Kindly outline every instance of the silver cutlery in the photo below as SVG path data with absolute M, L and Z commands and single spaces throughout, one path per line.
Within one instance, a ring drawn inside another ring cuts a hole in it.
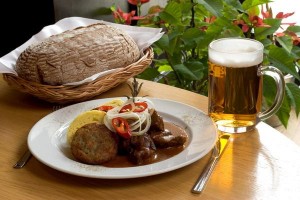
M 31 157 L 32 156 L 30 151 L 28 149 L 22 156 L 15 164 L 13 167 L 17 169 L 19 169 L 23 167 L 29 160 Z
M 213 171 L 221 156 L 228 144 L 228 141 L 230 137 L 229 135 L 223 135 L 221 136 L 220 136 L 218 141 L 216 145 L 214 146 L 211 157 L 204 170 L 198 178 L 191 191 L 193 193 L 199 194 L 200 193 L 203 191 Z

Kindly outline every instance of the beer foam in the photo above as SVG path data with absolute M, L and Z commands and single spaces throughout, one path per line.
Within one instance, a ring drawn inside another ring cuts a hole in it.
M 247 67 L 257 65 L 263 62 L 263 45 L 259 42 L 254 40 L 241 38 L 227 38 L 225 39 L 221 39 L 213 41 L 209 46 L 209 50 L 208 52 L 210 61 L 216 64 L 228 67 Z

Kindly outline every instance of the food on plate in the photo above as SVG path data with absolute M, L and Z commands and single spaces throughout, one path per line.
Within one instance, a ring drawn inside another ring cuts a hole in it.
M 100 146 L 107 143 L 105 138 L 101 139 L 93 140 L 94 136 L 91 130 L 98 128 L 95 124 L 103 123 L 102 128 L 98 131 L 111 132 L 114 136 L 115 140 L 111 140 L 108 144 L 114 147 L 113 142 L 117 147 L 113 150 L 117 150 L 117 156 L 125 156 L 129 161 L 135 165 L 142 165 L 149 164 L 163 159 L 158 156 L 163 154 L 164 159 L 169 156 L 175 155 L 175 153 L 164 153 L 165 149 L 176 149 L 172 152 L 178 153 L 183 150 L 188 138 L 186 131 L 182 128 L 170 122 L 165 122 L 155 109 L 154 105 L 149 99 L 142 97 L 136 97 L 134 98 L 130 98 L 126 101 L 119 101 L 115 100 L 103 104 L 91 110 L 79 115 L 79 116 L 83 116 L 91 112 L 99 112 L 104 113 L 100 118 L 96 119 L 94 123 L 87 123 L 86 118 L 84 117 L 76 117 L 72 124 L 81 118 L 84 120 L 79 126 L 77 122 L 75 133 L 72 133 L 73 137 L 69 137 L 73 155 L 78 161 L 89 164 L 97 164 L 90 161 L 95 159 L 95 154 L 96 154 L 98 159 L 103 153 L 103 157 L 109 157 L 108 162 L 112 160 L 116 157 L 115 151 L 110 151 L 101 149 L 97 149 L 97 153 L 85 154 L 85 160 L 78 158 L 78 152 L 75 156 L 73 151 L 75 137 L 76 139 L 76 143 L 80 143 L 82 145 L 86 152 L 94 152 L 95 146 L 97 141 Z M 111 106 L 110 108 L 103 112 L 105 106 Z M 104 164 L 107 162 L 102 161 L 97 163 L 99 164 Z M 82 127 L 83 123 L 88 125 Z M 111 102 L 118 102 L 117 105 Z M 92 125 L 92 129 L 88 127 Z M 87 149 L 91 147 L 91 151 Z
M 149 134 L 157 147 L 161 148 L 178 147 L 183 146 L 186 141 L 187 141 L 187 137 L 186 133 L 184 129 L 176 125 L 172 124 L 172 125 L 167 123 L 166 125 L 165 123 L 165 128 L 166 129 L 157 131 L 158 130 L 151 130 Z M 170 131 L 172 128 L 173 127 L 173 132 Z M 176 127 L 175 129 L 174 127 L 175 125 Z
M 116 157 L 118 150 L 118 145 L 117 138 L 116 134 L 110 131 L 105 125 L 101 124 L 94 122 L 96 123 L 90 123 L 83 126 L 78 129 L 74 135 L 71 144 L 71 151 L 74 157 L 78 160 L 84 163 L 96 165 L 94 164 L 101 164 L 113 159 Z
M 29 81 L 50 85 L 60 85 L 72 82 L 80 81 L 97 73 L 113 69 L 124 67 L 137 61 L 140 57 L 140 52 L 138 47 L 134 40 L 124 31 L 107 24 L 98 23 L 87 26 L 65 31 L 65 32 L 52 36 L 40 42 L 32 44 L 25 49 L 20 55 L 17 60 L 15 69 L 18 74 L 18 76 Z
M 103 111 L 95 110 L 90 110 L 82 113 L 77 116 L 76 117 L 72 122 L 69 127 L 67 133 L 67 141 L 70 145 L 74 135 L 78 129 L 87 124 L 96 122 L 100 124 L 104 124 L 103 123 L 104 116 L 107 114 Z
M 163 118 L 160 116 L 158 114 L 156 110 L 152 110 L 151 121 L 151 130 L 164 131 L 164 125 Z
M 139 135 L 130 137 L 129 139 L 125 140 L 121 143 L 122 147 L 128 154 L 128 156 L 129 160 L 135 164 L 140 165 L 153 162 L 155 160 L 156 156 L 156 147 L 153 141 L 150 136 L 151 135 L 145 134 L 141 135 Z
M 188 140 L 188 135 L 184 129 L 173 123 L 164 121 L 163 117 L 156 111 L 155 106 L 150 99 L 143 97 L 137 97 L 138 91 L 140 87 L 134 79 L 132 92 L 133 96 L 124 101 L 116 99 L 98 106 L 91 111 L 87 111 L 75 118 L 69 129 L 71 132 L 68 138 L 71 145 L 73 155 L 79 161 L 90 164 L 96 164 L 90 161 L 96 158 L 109 157 L 108 162 L 102 160 L 100 164 L 111 167 L 113 166 L 120 167 L 116 161 L 115 164 L 106 164 L 117 158 L 122 156 L 135 165 L 143 165 L 161 161 L 179 153 L 183 150 Z M 99 112 L 103 113 L 96 120 L 86 120 L 86 117 L 79 117 L 90 112 Z M 84 160 L 73 153 L 74 143 L 81 146 L 75 148 L 79 153 L 78 149 L 85 152 L 84 156 Z M 101 138 L 101 131 L 106 133 L 110 132 L 115 139 L 108 142 L 106 138 Z M 113 147 L 111 151 L 104 148 L 108 146 Z M 96 132 L 99 123 L 104 123 Z M 82 127 L 83 123 L 88 125 Z M 100 148 L 101 144 L 105 147 Z M 82 119 L 83 122 L 77 121 Z M 95 136 L 97 139 L 93 140 Z M 92 121 L 95 123 L 89 123 Z

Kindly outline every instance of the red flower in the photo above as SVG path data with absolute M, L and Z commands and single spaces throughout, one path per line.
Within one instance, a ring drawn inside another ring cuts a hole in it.
M 132 20 L 138 20 L 143 18 L 141 17 L 135 16 L 136 11 L 134 10 L 128 13 L 123 12 L 120 7 L 115 11 L 113 11 L 113 15 L 116 22 L 118 23 L 130 25 Z
M 131 20 L 134 15 L 135 15 L 135 11 L 131 11 L 130 13 L 126 13 L 121 10 L 121 8 L 118 8 L 117 10 L 113 12 L 114 19 L 119 23 L 125 24 L 129 24 L 127 25 L 131 24 Z
M 293 15 L 294 13 L 295 12 L 289 13 L 284 14 L 283 12 L 279 12 L 276 16 L 275 18 L 278 19 L 282 19 L 287 18 Z M 273 17 L 272 10 L 264 12 L 262 8 L 262 10 L 261 13 L 264 19 L 267 18 L 271 18 Z M 281 23 L 281 25 L 294 25 L 297 23 Z
M 288 18 L 288 17 L 293 15 L 294 13 L 295 12 L 291 13 L 288 13 L 284 14 L 283 12 L 279 12 L 276 16 L 277 19 L 281 19 Z M 280 23 L 283 25 L 294 25 L 297 23 Z
M 288 13 L 284 14 L 283 12 L 279 12 L 276 16 L 276 18 L 277 18 L 281 19 L 286 18 L 294 14 L 294 12 L 292 13 Z
M 149 2 L 151 0 L 128 0 L 129 3 L 133 5 L 138 5 L 140 3 L 141 4 Z
M 270 27 L 270 25 L 264 24 L 263 19 L 258 16 L 250 16 L 249 18 L 254 27 Z
M 233 23 L 236 25 L 240 25 L 241 27 L 243 32 L 245 33 L 249 31 L 250 29 L 250 27 L 270 27 L 270 25 L 265 24 L 263 21 L 263 19 L 256 15 L 250 15 L 249 18 L 249 20 L 251 24 L 249 24 L 245 23 L 245 21 L 241 19 L 239 20 L 235 20 Z

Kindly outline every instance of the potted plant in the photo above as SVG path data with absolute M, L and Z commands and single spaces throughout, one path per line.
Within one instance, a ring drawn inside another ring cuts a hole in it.
M 284 74 L 288 74 L 297 80 L 300 80 L 298 72 L 300 61 L 300 27 L 292 23 L 284 24 L 282 20 L 288 17 L 294 13 L 279 13 L 273 14 L 271 9 L 268 4 L 271 0 L 247 0 L 243 1 L 233 0 L 168 0 L 165 7 L 155 6 L 150 7 L 149 12 L 143 16 L 137 15 L 143 4 L 150 0 L 128 0 L 128 2 L 136 6 L 136 10 L 132 10 L 128 13 L 124 12 L 114 5 L 110 8 L 112 11 L 117 22 L 131 24 L 137 20 L 136 25 L 140 26 L 159 27 L 166 31 L 162 38 L 153 45 L 156 56 L 152 66 L 147 69 L 137 77 L 144 79 L 160 82 L 192 91 L 203 95 L 207 95 L 207 78 L 208 80 L 207 50 L 208 44 L 215 39 L 225 37 L 245 37 L 255 39 L 263 43 L 265 47 L 264 64 L 274 66 L 281 70 Z M 286 83 L 284 103 L 276 114 L 283 125 L 287 127 L 289 116 L 293 106 L 297 116 L 300 111 L 300 88 L 294 82 Z M 270 82 L 274 80 L 264 77 L 264 99 L 266 104 L 270 104 L 273 100 L 276 90 L 275 85 Z M 287 29 L 281 29 L 282 25 L 287 25 Z

